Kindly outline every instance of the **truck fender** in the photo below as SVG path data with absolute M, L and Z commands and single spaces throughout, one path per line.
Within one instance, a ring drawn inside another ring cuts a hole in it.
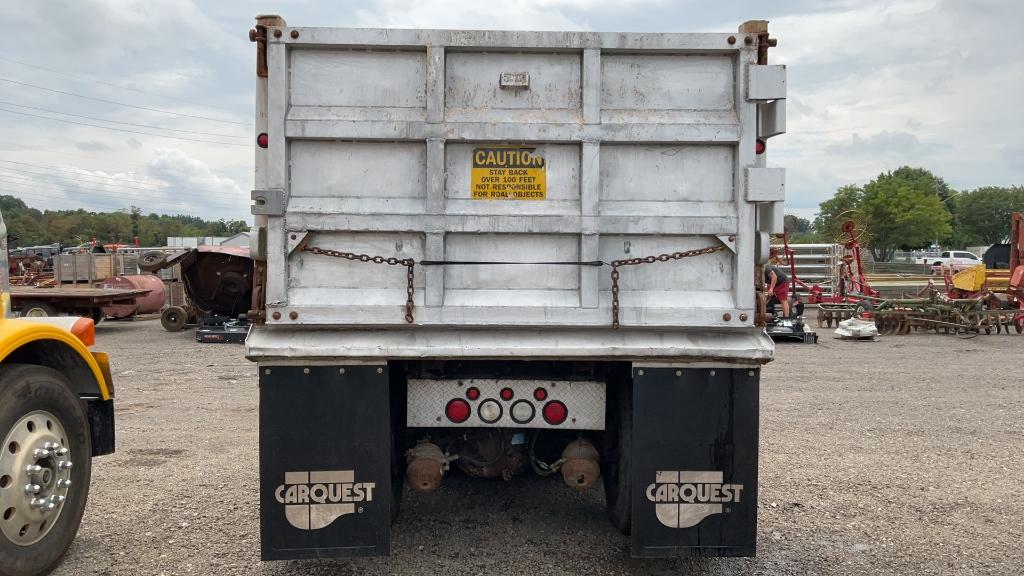
M 24 319 L 6 319 L 0 322 L 0 364 L 16 363 L 35 364 L 50 367 L 62 373 L 71 384 L 73 390 L 78 396 L 93 397 L 108 400 L 114 395 L 108 360 L 106 353 L 92 352 L 72 333 L 54 324 Z

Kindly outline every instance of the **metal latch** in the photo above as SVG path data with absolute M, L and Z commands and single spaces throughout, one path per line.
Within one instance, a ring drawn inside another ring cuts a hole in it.
M 277 189 L 269 189 L 267 190 L 251 190 L 251 198 L 254 202 L 251 208 L 251 213 L 254 215 L 283 216 L 285 210 L 283 190 Z
M 529 85 L 530 81 L 528 72 L 504 72 L 500 74 L 499 84 L 501 89 L 529 89 Z
M 257 25 L 249 31 L 249 36 L 250 42 L 255 42 L 257 45 L 257 59 L 256 72 L 258 77 L 264 78 L 268 77 L 267 49 L 267 27 L 263 25 Z

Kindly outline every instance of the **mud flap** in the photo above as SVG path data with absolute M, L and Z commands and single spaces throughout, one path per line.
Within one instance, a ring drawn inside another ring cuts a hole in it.
M 277 366 L 260 364 L 260 497 L 261 559 L 274 560 L 352 556 L 387 555 L 390 550 L 391 489 L 390 484 L 391 451 L 388 367 L 384 366 Z
M 754 556 L 756 541 L 759 370 L 755 368 L 697 368 L 633 367 L 633 410 L 631 554 L 636 557 L 697 556 Z

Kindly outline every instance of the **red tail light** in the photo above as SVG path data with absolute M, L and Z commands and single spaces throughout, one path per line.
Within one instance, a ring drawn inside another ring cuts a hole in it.
M 538 401 L 544 401 L 547 397 L 547 393 L 546 389 L 542 388 L 536 388 L 534 392 L 534 398 Z
M 766 141 L 763 139 L 756 139 L 755 151 L 757 155 L 763 154 L 766 150 Z
M 268 148 L 269 138 L 267 133 L 260 133 L 257 138 L 257 143 L 259 147 L 264 149 Z
M 548 424 L 555 425 L 563 423 L 567 417 L 567 406 L 558 400 L 549 402 L 543 407 L 542 414 L 544 419 Z
M 464 400 L 456 398 L 452 400 L 446 405 L 445 412 L 446 415 L 449 420 L 454 423 L 460 423 L 464 422 L 469 418 L 471 411 L 469 404 Z
M 506 401 L 511 400 L 514 396 L 513 390 L 509 388 L 503 388 L 499 394 L 502 399 Z
M 475 387 L 471 387 L 467 389 L 466 394 L 467 399 L 474 401 L 478 399 L 480 395 L 479 389 Z

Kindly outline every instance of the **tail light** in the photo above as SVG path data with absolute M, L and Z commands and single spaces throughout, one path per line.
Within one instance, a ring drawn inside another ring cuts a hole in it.
M 487 399 L 480 404 L 478 408 L 478 417 L 484 422 L 490 424 L 494 423 L 501 419 L 502 413 L 502 407 L 495 399 Z
M 755 151 L 757 155 L 763 154 L 766 150 L 766 141 L 760 138 L 756 140 Z
M 535 413 L 535 409 L 531 403 L 526 400 L 520 400 L 512 404 L 510 411 L 510 415 L 513 421 L 519 424 L 525 424 L 531 421 L 534 417 Z
M 466 421 L 469 417 L 471 412 L 469 404 L 465 400 L 457 398 L 452 400 L 446 405 L 445 412 L 447 418 L 454 423 L 461 423 Z
M 555 425 L 563 423 L 567 417 L 567 408 L 564 403 L 556 400 L 549 402 L 543 407 L 542 414 L 544 419 L 548 424 Z
M 257 143 L 259 147 L 264 149 L 268 148 L 269 138 L 267 133 L 260 133 L 257 137 Z

